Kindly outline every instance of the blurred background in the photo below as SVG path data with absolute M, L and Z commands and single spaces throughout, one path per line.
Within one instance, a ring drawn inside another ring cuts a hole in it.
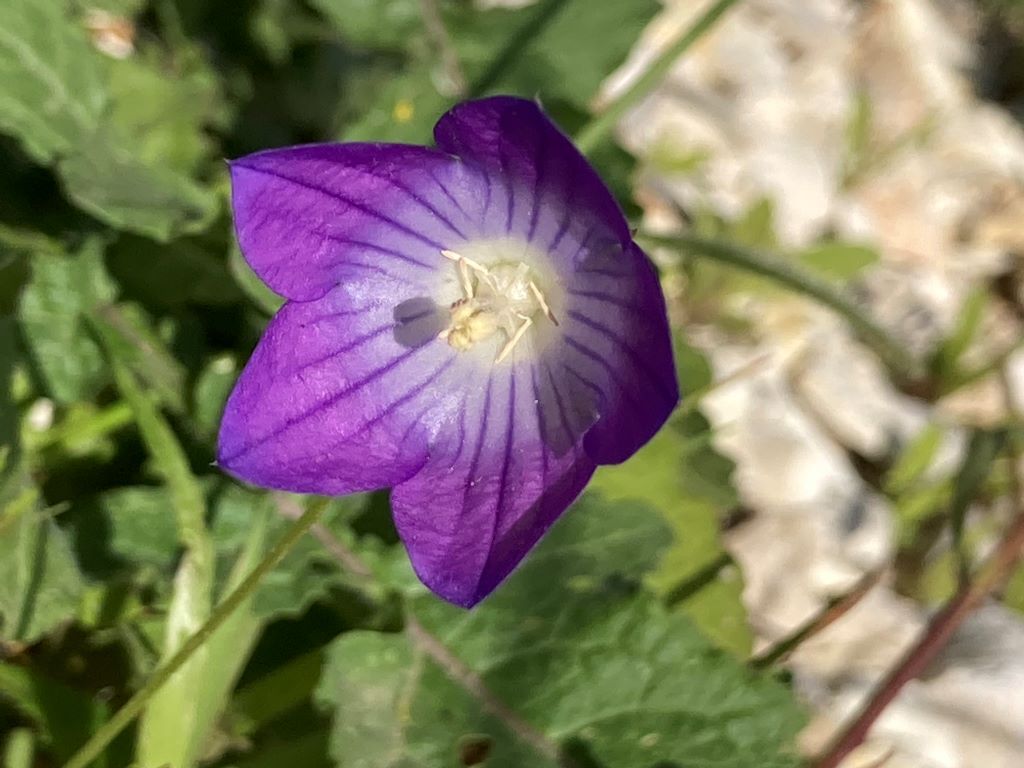
M 0 0 L 0 760 L 3 768 L 59 765 L 155 768 L 538 766 L 670 768 L 829 765 L 830 746 L 892 672 L 922 658 L 843 766 L 1015 768 L 1024 764 L 1024 570 L 1020 567 L 1024 422 L 1024 3 L 1008 0 L 268 0 Z M 669 425 L 626 465 L 602 469 L 580 501 L 505 586 L 472 613 L 442 604 L 418 586 L 392 528 L 385 493 L 329 500 L 325 516 L 128 724 L 109 720 L 204 621 L 314 499 L 246 490 L 216 472 L 212 450 L 223 401 L 279 300 L 249 272 L 232 238 L 225 159 L 273 146 L 325 140 L 429 142 L 434 120 L 456 101 L 491 92 L 537 97 L 604 175 L 658 266 L 669 303 L 684 399 Z M 105 743 L 71 759 L 98 732 Z

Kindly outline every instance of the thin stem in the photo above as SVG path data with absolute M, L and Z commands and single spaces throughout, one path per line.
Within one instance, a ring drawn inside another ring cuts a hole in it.
M 602 141 L 628 109 L 632 107 L 658 85 L 679 57 L 716 24 L 738 0 L 719 0 L 673 43 L 668 46 L 636 81 L 611 102 L 604 110 L 583 127 L 574 140 L 582 153 L 589 153 Z
M 523 50 L 538 36 L 541 31 L 567 3 L 567 0 L 546 0 L 526 23 L 510 36 L 507 44 L 491 63 L 485 72 L 471 83 L 468 90 L 468 98 L 474 98 L 480 96 L 494 86 L 509 65 L 518 59 Z
M 892 336 L 832 284 L 776 256 L 727 242 L 684 234 L 670 237 L 643 235 L 643 239 L 650 243 L 684 250 L 699 258 L 706 258 L 760 275 L 815 299 L 847 320 L 861 338 L 892 370 L 904 383 L 919 380 L 923 373 L 922 365 Z
M 819 633 L 853 609 L 880 581 L 883 571 L 868 572 L 849 592 L 829 601 L 825 608 L 806 623 L 770 647 L 750 659 L 749 664 L 756 669 L 765 669 L 785 660 L 803 643 Z
M 923 673 L 964 621 L 983 600 L 1005 582 L 1024 550 L 1024 510 L 1019 510 L 1016 518 L 996 550 L 979 572 L 977 576 L 934 616 L 923 635 L 879 686 L 860 712 L 828 749 L 825 755 L 814 764 L 814 768 L 836 768 L 864 739 L 877 719 L 907 683 Z
M 63 768 L 85 768 L 100 755 L 113 739 L 139 715 L 149 701 L 170 678 L 185 665 L 210 637 L 255 590 L 263 578 L 277 565 L 299 540 L 319 519 L 327 507 L 327 499 L 318 499 L 309 505 L 302 516 L 297 519 L 250 573 L 214 610 L 207 621 L 195 634 L 188 638 L 174 656 L 151 676 L 144 686 L 138 691 L 105 723 L 93 735 L 66 764 Z

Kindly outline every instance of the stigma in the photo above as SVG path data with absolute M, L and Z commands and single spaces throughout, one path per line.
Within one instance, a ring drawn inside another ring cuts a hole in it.
M 505 342 L 498 352 L 494 362 L 500 363 L 508 357 L 536 323 L 545 321 L 557 326 L 558 322 L 531 266 L 523 261 L 501 261 L 488 266 L 452 250 L 441 250 L 442 256 L 453 262 L 457 270 L 461 296 L 449 306 L 449 325 L 438 336 L 458 351 L 466 351 L 498 334 L 503 334 Z

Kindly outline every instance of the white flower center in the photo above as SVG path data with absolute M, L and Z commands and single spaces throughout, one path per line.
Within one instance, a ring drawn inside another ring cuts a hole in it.
M 539 283 L 539 278 L 532 266 L 521 260 L 499 261 L 486 265 L 468 256 L 445 249 L 441 254 L 455 264 L 462 296 L 451 304 L 449 325 L 438 335 L 458 351 L 465 351 L 501 332 L 506 340 L 498 353 L 495 362 L 499 363 L 507 358 L 537 322 L 549 322 L 557 326 L 557 319 Z

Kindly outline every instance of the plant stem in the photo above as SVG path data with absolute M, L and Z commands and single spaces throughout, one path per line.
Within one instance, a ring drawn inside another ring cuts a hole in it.
M 854 608 L 881 580 L 884 571 L 878 570 L 866 574 L 849 592 L 829 601 L 823 610 L 803 625 L 773 645 L 750 659 L 749 664 L 753 669 L 765 669 L 783 661 L 808 639 L 818 634 Z
M 813 768 L 836 768 L 864 739 L 877 719 L 899 693 L 903 686 L 923 673 L 967 617 L 990 594 L 1003 584 L 1024 551 L 1024 510 L 1019 510 L 1016 518 L 996 550 L 979 572 L 977 576 L 934 616 L 923 635 L 882 682 L 859 713 L 815 764 Z
M 188 638 L 175 655 L 151 676 L 144 686 L 139 690 L 105 723 L 93 735 L 66 764 L 63 768 L 85 768 L 102 753 L 106 746 L 140 714 L 148 702 L 159 690 L 192 656 L 231 615 L 238 606 L 255 591 L 261 581 L 284 557 L 304 534 L 318 521 L 329 503 L 326 499 L 314 500 L 241 583 L 214 610 L 207 622 Z
M 727 242 L 684 234 L 668 237 L 642 235 L 642 239 L 654 245 L 666 246 L 684 250 L 695 256 L 720 262 L 767 278 L 817 300 L 847 320 L 861 338 L 903 382 L 912 382 L 920 379 L 923 374 L 923 366 L 907 350 L 858 306 L 832 284 L 776 256 Z
M 655 88 L 680 56 L 684 53 L 701 37 L 735 4 L 738 0 L 719 0 L 673 43 L 669 45 L 639 77 L 636 81 L 611 102 L 604 110 L 583 127 L 577 135 L 575 141 L 580 151 L 586 154 L 592 151 L 605 137 L 625 112 Z

